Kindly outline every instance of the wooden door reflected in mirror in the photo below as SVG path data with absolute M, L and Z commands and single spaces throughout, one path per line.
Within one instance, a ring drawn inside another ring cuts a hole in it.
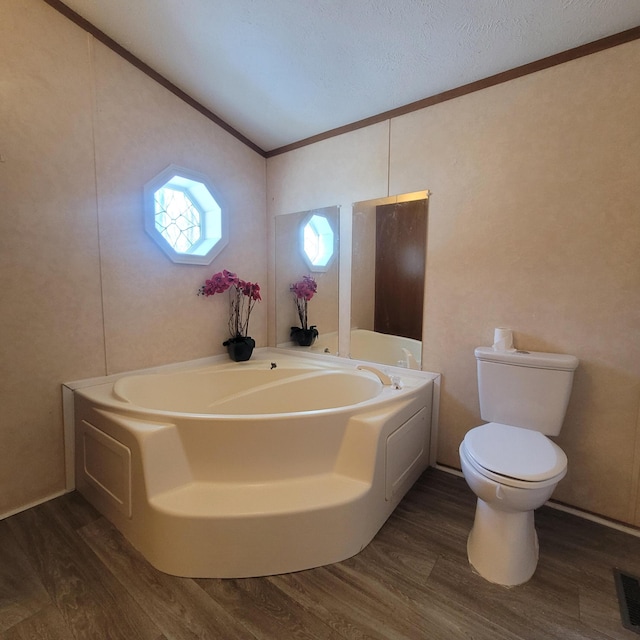
M 421 361 L 428 207 L 428 191 L 356 203 L 353 208 L 352 235 L 351 321 L 350 353 L 352 357 L 390 365 L 419 366 Z
M 422 327 L 424 295 L 427 213 L 427 199 L 377 206 L 376 211 L 375 295 L 374 316 L 374 331 L 418 340 L 422 340 Z

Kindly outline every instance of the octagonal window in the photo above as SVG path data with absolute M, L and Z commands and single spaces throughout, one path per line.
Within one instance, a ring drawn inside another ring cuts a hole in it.
M 302 254 L 307 264 L 312 271 L 326 271 L 334 255 L 335 246 L 334 239 L 334 233 L 328 218 L 320 214 L 314 213 L 302 224 Z
M 204 175 L 172 165 L 145 185 L 145 229 L 171 260 L 178 263 L 209 264 L 227 244 L 226 221 L 213 189 Z

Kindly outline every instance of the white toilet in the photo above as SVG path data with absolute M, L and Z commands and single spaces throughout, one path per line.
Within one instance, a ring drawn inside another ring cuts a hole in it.
M 504 585 L 519 585 L 529 580 L 535 571 L 538 559 L 538 542 L 534 524 L 534 510 L 545 503 L 567 471 L 567 458 L 563 451 L 547 437 L 560 434 L 578 361 L 574 356 L 536 352 L 514 351 L 496 351 L 490 347 L 478 347 L 476 353 L 481 417 L 489 423 L 472 429 L 467 433 L 459 449 L 462 471 L 469 486 L 478 497 L 474 524 L 469 535 L 467 547 L 469 561 L 478 573 L 489 581 Z

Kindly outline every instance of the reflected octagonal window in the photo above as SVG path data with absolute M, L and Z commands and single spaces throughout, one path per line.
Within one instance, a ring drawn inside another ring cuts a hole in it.
M 302 224 L 302 253 L 306 263 L 312 271 L 326 271 L 334 255 L 335 249 L 335 238 L 334 233 L 328 219 L 324 215 L 318 214 L 313 214 Z
M 209 264 L 227 244 L 226 221 L 224 213 L 206 177 L 190 170 L 171 165 L 145 185 L 145 229 L 171 260 L 178 263 Z

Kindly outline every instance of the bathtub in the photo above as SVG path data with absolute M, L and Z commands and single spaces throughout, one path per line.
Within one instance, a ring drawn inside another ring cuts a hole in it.
M 412 361 L 407 361 L 407 352 L 410 353 L 416 368 L 420 367 L 421 359 L 422 343 L 414 339 L 381 333 L 363 329 L 351 329 L 351 357 L 358 359 L 364 359 L 391 365 L 402 363 L 407 367 L 411 367 Z
M 384 367 L 396 385 L 383 384 L 376 372 L 357 369 L 358 362 L 325 356 L 301 355 L 278 349 L 257 349 L 249 362 L 235 363 L 222 357 L 108 378 L 66 384 L 72 392 L 75 435 L 75 481 L 77 489 L 120 530 L 153 566 L 166 573 L 188 577 L 237 578 L 285 573 L 337 562 L 357 553 L 368 544 L 407 491 L 429 464 L 436 374 Z
M 414 339 L 381 333 L 364 329 L 352 328 L 350 334 L 350 357 L 357 360 L 363 360 L 395 366 L 401 363 L 403 367 L 420 369 L 421 360 L 422 342 Z M 312 347 L 297 347 L 292 341 L 281 346 L 301 350 L 307 350 L 313 353 L 321 353 L 338 354 L 338 332 L 330 332 L 325 334 L 321 333 Z

